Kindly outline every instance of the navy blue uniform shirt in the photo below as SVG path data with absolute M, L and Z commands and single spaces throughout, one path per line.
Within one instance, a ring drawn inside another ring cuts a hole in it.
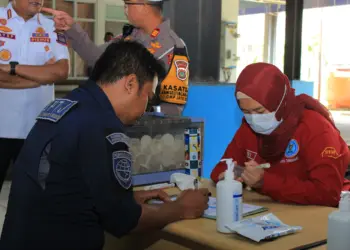
M 123 125 L 116 115 L 107 97 L 97 84 L 90 81 L 88 83 L 70 93 L 65 99 L 57 99 L 45 108 L 39 116 L 24 145 L 13 170 L 13 180 L 0 245 L 0 249 L 13 250 L 31 249 L 40 250 L 61 250 L 65 249 L 84 250 L 102 250 L 104 242 L 104 230 L 118 237 L 125 235 L 135 228 L 141 215 L 141 207 L 134 199 L 132 189 L 132 158 L 128 150 L 128 138 L 124 133 Z

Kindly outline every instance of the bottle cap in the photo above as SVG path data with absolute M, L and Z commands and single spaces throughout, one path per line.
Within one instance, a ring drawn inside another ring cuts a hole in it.
M 234 167 L 234 163 L 232 158 L 227 158 L 229 159 L 223 159 L 219 162 L 226 162 L 227 168 L 227 170 L 225 172 L 225 180 L 233 180 L 234 178 L 234 171 L 233 173 Z
M 342 191 L 340 196 L 341 196 L 340 202 L 339 203 L 339 207 L 340 211 L 345 212 L 350 212 L 350 192 L 348 191 Z

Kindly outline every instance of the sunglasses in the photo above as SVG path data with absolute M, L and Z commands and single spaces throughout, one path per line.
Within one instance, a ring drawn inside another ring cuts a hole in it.
M 145 1 L 134 2 L 129 0 L 124 0 L 124 4 L 127 5 L 157 5 L 157 3 L 152 3 Z

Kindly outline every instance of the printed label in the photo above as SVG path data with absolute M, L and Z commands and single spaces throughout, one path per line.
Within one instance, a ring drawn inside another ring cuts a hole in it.
M 233 222 L 236 222 L 241 220 L 242 218 L 242 208 L 243 210 L 242 203 L 242 194 L 234 194 L 233 197 Z

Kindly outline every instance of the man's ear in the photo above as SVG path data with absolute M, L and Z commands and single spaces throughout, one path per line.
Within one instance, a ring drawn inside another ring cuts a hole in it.
M 124 80 L 124 87 L 129 94 L 131 94 L 138 91 L 139 89 L 139 87 L 136 75 L 135 74 L 131 74 L 131 75 L 126 76 Z

